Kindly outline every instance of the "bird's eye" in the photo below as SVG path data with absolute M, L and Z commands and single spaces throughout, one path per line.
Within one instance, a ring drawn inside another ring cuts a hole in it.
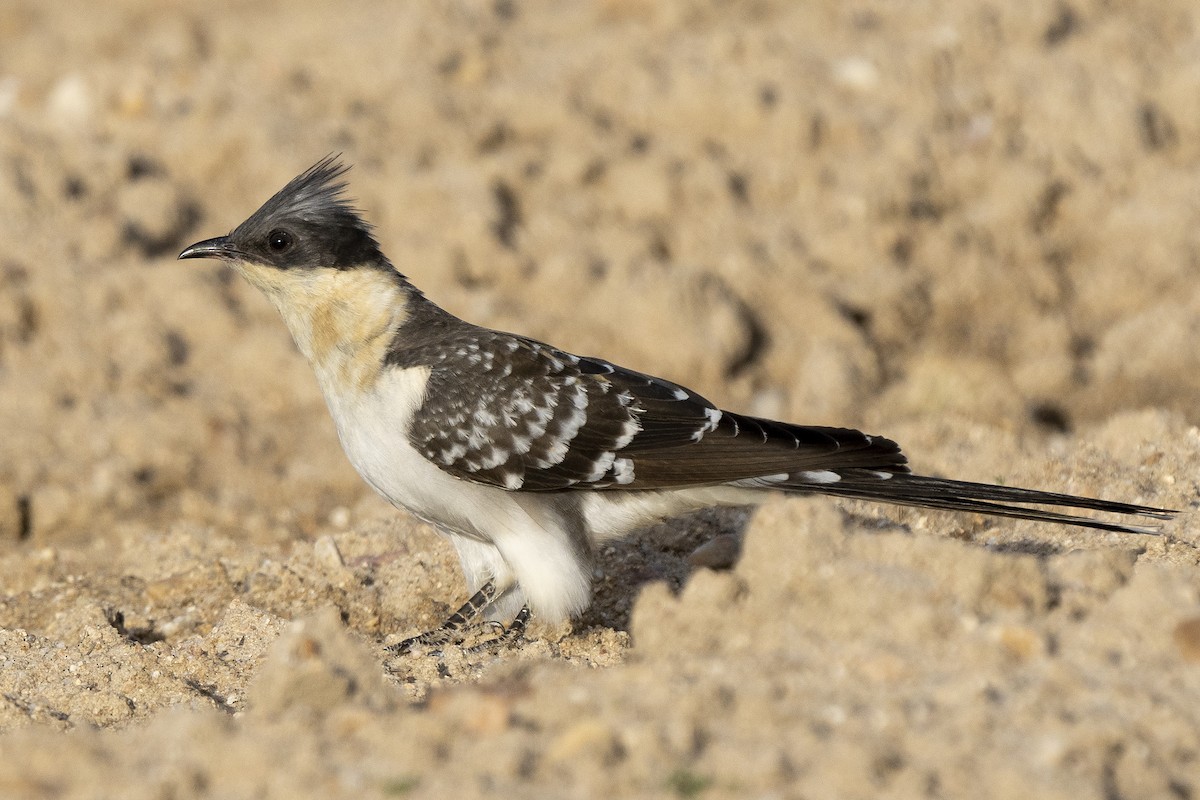
M 282 252 L 290 248 L 293 243 L 293 237 L 288 231 L 281 229 L 274 229 L 268 233 L 267 241 L 269 248 L 273 251 L 278 252 Z

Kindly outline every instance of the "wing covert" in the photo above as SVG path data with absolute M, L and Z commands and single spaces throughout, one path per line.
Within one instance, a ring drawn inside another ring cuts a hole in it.
M 409 440 L 430 461 L 454 476 L 515 491 L 547 491 L 581 489 L 654 489 L 727 483 L 810 470 L 859 467 L 905 473 L 904 459 L 895 443 L 852 430 L 791 425 L 723 412 L 704 398 L 669 381 L 627 370 L 598 359 L 579 357 L 523 337 L 477 329 L 469 334 L 429 344 L 421 359 L 432 367 L 425 397 L 409 428 Z

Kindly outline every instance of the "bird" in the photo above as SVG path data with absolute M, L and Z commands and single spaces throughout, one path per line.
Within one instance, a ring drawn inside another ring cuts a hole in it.
M 1176 512 L 1144 505 L 914 474 L 896 441 L 848 428 L 793 424 L 723 410 L 692 389 L 597 358 L 576 355 L 532 338 L 463 321 L 428 298 L 383 254 L 373 228 L 347 195 L 349 165 L 333 153 L 295 177 L 229 234 L 191 244 L 177 258 L 218 258 L 260 290 L 273 303 L 316 376 L 345 453 L 361 478 L 390 503 L 432 525 L 454 545 L 465 577 L 468 599 L 442 625 L 393 645 L 397 653 L 461 642 L 478 626 L 492 624 L 500 641 L 522 636 L 531 615 L 552 623 L 575 617 L 590 604 L 597 547 L 666 518 L 708 507 L 757 505 L 774 493 L 818 495 L 1065 524 L 1133 534 L 1157 533 L 1158 526 L 1071 514 L 1077 508 L 1133 518 L 1169 520 Z

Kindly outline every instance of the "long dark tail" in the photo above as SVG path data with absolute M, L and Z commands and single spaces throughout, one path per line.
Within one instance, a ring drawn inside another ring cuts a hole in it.
M 1127 503 L 1021 488 L 937 478 L 906 473 L 850 468 L 823 473 L 829 477 L 818 482 L 813 480 L 814 473 L 798 473 L 780 487 L 786 489 L 909 506 L 969 512 L 989 515 L 1066 524 L 1103 530 L 1143 534 L 1158 534 L 1159 527 L 1113 522 L 1056 511 L 1024 507 L 1028 505 L 1054 506 L 1070 509 L 1084 509 L 1159 520 L 1170 520 L 1177 511 Z

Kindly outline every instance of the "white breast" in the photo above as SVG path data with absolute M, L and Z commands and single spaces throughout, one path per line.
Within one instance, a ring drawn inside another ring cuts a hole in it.
M 479 532 L 471 521 L 471 507 L 487 501 L 472 486 L 454 478 L 433 465 L 412 447 L 407 436 L 409 424 L 422 399 L 429 374 L 428 366 L 387 371 L 372 388 L 366 391 L 330 386 L 325 379 L 321 383 L 344 450 L 352 464 L 365 481 L 389 501 L 442 528 L 468 536 L 478 536 Z

